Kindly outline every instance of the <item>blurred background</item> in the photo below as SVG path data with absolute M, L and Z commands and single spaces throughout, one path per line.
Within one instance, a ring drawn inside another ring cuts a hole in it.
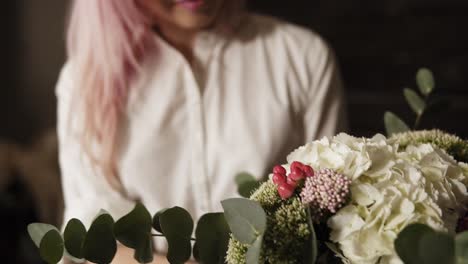
M 321 34 L 335 50 L 339 59 L 346 86 L 351 134 L 367 136 L 384 131 L 382 117 L 385 110 L 391 110 L 409 121 L 415 120 L 401 93 L 404 87 L 416 87 L 415 75 L 419 67 L 428 67 L 434 72 L 437 87 L 436 95 L 450 102 L 450 107 L 441 112 L 425 118 L 422 124 L 424 128 L 437 127 L 459 135 L 464 138 L 468 138 L 468 124 L 465 119 L 468 112 L 468 35 L 468 0 L 358 0 L 349 1 L 331 0 L 297 0 L 288 2 L 277 0 L 248 0 L 250 10 L 273 15 L 310 28 Z M 55 121 L 55 103 L 54 88 L 60 68 L 64 62 L 64 24 L 68 3 L 64 0 L 16 0 L 3 2 L 0 18 L 4 33 L 0 43 L 3 56 L 1 61 L 0 118 L 3 122 L 0 129 L 0 225 L 3 229 L 0 238 L 0 258 L 3 263 L 40 263 L 35 250 L 26 233 L 27 223 L 38 221 L 59 224 L 62 205 L 59 174 L 57 164 L 57 149 L 54 131 Z

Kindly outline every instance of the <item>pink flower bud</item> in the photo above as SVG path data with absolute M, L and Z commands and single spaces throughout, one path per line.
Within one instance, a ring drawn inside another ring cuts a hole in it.
M 273 169 L 273 173 L 278 174 L 286 175 L 287 171 L 286 173 L 286 169 L 283 166 L 279 165 L 275 166 Z
M 286 183 L 284 184 L 279 185 L 278 190 L 278 192 L 280 196 L 282 199 L 286 199 L 290 198 L 293 194 L 295 189 L 294 187 L 289 185 L 289 184 Z

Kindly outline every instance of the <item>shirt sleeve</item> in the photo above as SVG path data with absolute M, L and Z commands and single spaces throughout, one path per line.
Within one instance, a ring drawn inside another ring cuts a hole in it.
M 64 225 L 69 219 L 76 218 L 83 222 L 88 227 L 101 209 L 107 210 L 113 217 L 115 221 L 127 213 L 133 208 L 134 202 L 112 188 L 103 175 L 97 171 L 80 143 L 77 131 L 80 123 L 77 111 L 71 110 L 72 106 L 73 75 L 71 73 L 70 65 L 68 64 L 62 69 L 56 89 L 58 111 L 57 115 L 57 125 L 59 145 L 59 161 L 64 199 L 65 208 L 64 215 Z
M 308 71 L 308 85 L 304 110 L 304 118 L 305 138 L 306 142 L 327 136 L 330 137 L 340 132 L 344 132 L 348 127 L 345 104 L 343 86 L 340 74 L 334 53 L 322 39 L 318 38 L 310 43 L 306 49 L 306 63 Z

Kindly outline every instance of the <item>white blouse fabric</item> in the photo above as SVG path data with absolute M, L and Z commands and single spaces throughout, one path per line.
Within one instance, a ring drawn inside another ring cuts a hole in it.
M 220 200 L 238 196 L 234 179 L 235 174 L 245 171 L 262 178 L 268 174 L 274 165 L 284 163 L 289 152 L 308 141 L 324 136 L 333 135 L 345 126 L 341 85 L 333 54 L 321 38 L 308 30 L 265 16 L 249 15 L 237 33 L 230 37 L 221 36 L 212 32 L 199 33 L 194 46 L 195 61 L 191 66 L 180 53 L 155 34 L 158 50 L 147 56 L 130 95 L 125 121 L 120 132 L 118 170 L 127 195 L 122 194 L 112 189 L 101 174 L 94 170 L 79 141 L 76 131 L 80 124 L 79 112 L 71 109 L 71 91 L 80 87 L 74 87 L 71 61 L 63 69 L 57 86 L 58 108 L 58 127 L 62 180 L 65 202 L 65 212 L 64 221 L 78 217 L 88 226 L 100 209 L 108 211 L 117 219 L 131 210 L 136 200 L 142 201 L 152 213 L 167 207 L 180 206 L 187 209 L 196 220 L 203 214 L 221 210 Z

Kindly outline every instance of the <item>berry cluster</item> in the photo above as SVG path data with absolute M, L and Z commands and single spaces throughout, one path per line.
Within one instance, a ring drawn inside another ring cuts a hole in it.
M 303 184 L 304 180 L 314 176 L 314 171 L 311 166 L 306 165 L 296 161 L 290 165 L 291 172 L 287 176 L 287 172 L 285 168 L 279 165 L 275 166 L 273 170 L 273 181 L 277 187 L 279 195 L 283 199 L 287 199 L 291 197 L 298 186 Z
M 300 194 L 303 203 L 310 204 L 311 208 L 320 216 L 323 216 L 328 213 L 336 213 L 338 209 L 345 205 L 348 196 L 350 192 L 351 179 L 330 169 L 323 169 L 318 171 L 316 176 L 312 178 L 308 178 L 305 183 L 305 185 Z

